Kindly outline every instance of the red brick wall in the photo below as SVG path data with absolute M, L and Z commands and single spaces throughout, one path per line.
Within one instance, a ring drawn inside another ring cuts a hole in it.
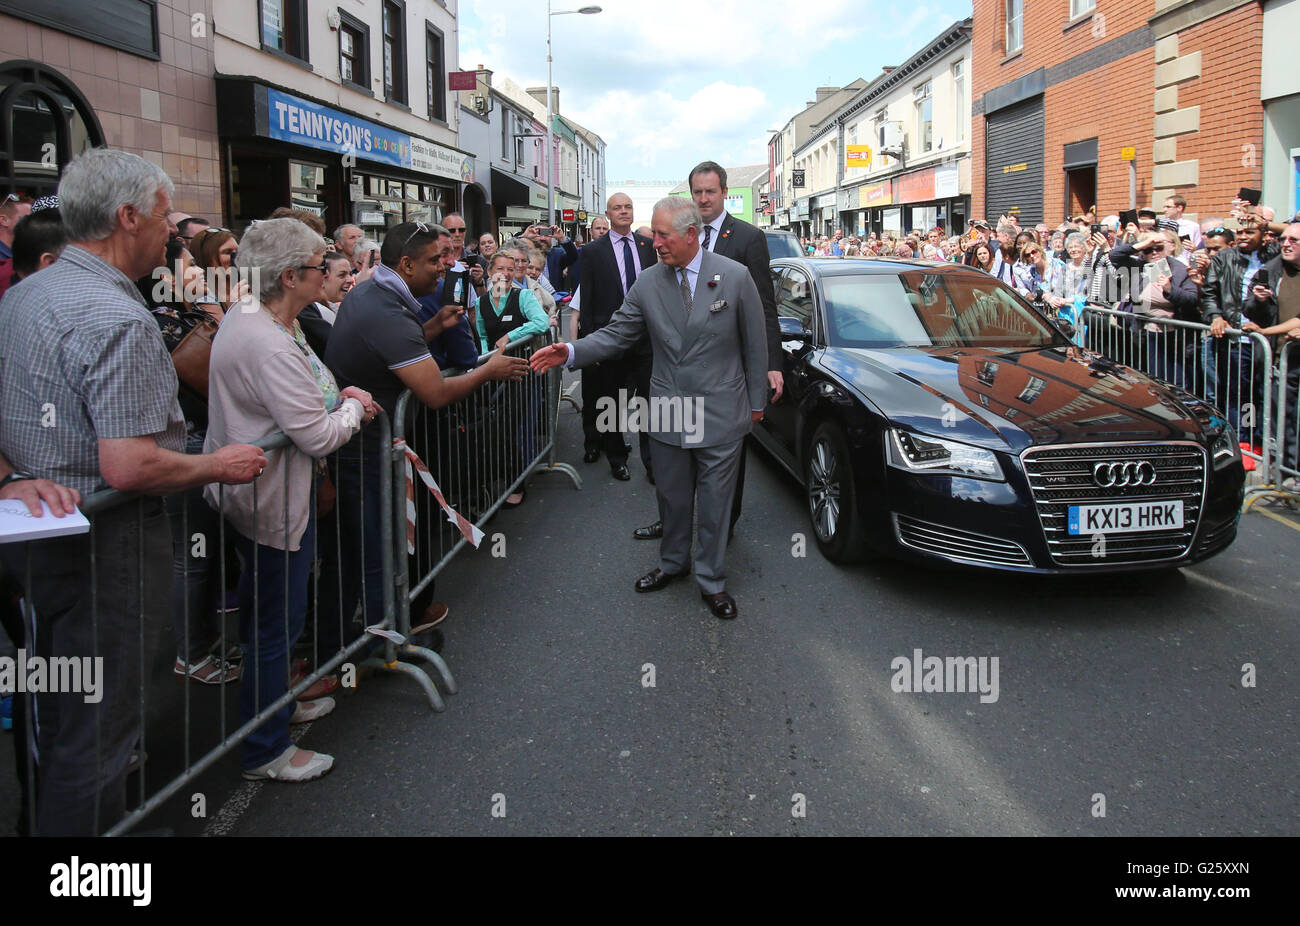
M 1263 110 L 1259 97 L 1262 39 L 1262 6 L 1250 3 L 1180 34 L 1179 55 L 1202 51 L 1202 77 L 1179 85 L 1178 107 L 1201 105 L 1201 131 L 1178 137 L 1177 160 L 1199 159 L 1200 184 L 1178 189 L 1188 200 L 1188 211 L 1206 216 L 1223 214 L 1239 186 L 1259 186 L 1262 173 Z M 1066 143 L 1098 137 L 1097 204 L 1103 215 L 1127 207 L 1129 194 L 1128 164 L 1119 159 L 1122 146 L 1137 147 L 1137 205 L 1149 205 L 1152 197 L 1152 147 L 1154 140 L 1154 48 L 1149 48 L 1046 89 L 1044 212 L 1050 223 L 1066 213 L 1063 151 Z M 1069 0 L 1033 0 L 1025 3 L 1023 52 L 1006 61 L 1004 53 L 1004 0 L 973 0 L 972 90 L 974 98 L 1041 67 L 1048 68 L 1145 25 L 1154 10 L 1153 0 L 1099 0 L 1092 19 L 1065 29 Z M 972 127 L 972 215 L 984 214 L 984 116 L 976 115 Z M 1243 166 L 1243 144 L 1255 145 L 1253 167 Z
M 1263 12 L 1260 4 L 1250 3 L 1179 33 L 1179 55 L 1201 51 L 1201 77 L 1178 85 L 1178 107 L 1200 106 L 1200 131 L 1177 137 L 1177 160 L 1199 159 L 1199 184 L 1176 189 L 1188 199 L 1188 212 L 1205 217 L 1223 217 L 1241 185 L 1261 189 L 1262 181 L 1264 107 L 1259 99 L 1262 58 Z
M 0 62 L 15 59 L 35 59 L 55 69 L 79 88 L 94 109 L 104 131 L 107 144 L 148 158 L 163 167 L 177 187 L 173 199 L 176 210 L 201 215 L 216 223 L 224 223 L 221 211 L 221 170 L 217 131 L 212 49 L 211 0 L 160 0 L 157 8 L 161 61 L 154 61 L 6 15 L 0 15 Z M 160 120 L 143 118 L 141 88 L 159 92 Z M 191 12 L 203 12 L 207 18 L 205 37 L 191 35 Z

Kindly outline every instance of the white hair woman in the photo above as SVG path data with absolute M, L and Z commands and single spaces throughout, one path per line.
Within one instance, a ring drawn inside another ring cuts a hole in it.
M 1087 299 L 1091 282 L 1091 263 L 1087 260 L 1088 252 L 1088 236 L 1081 232 L 1071 232 L 1065 237 L 1064 250 L 1067 257 L 1062 271 L 1057 274 L 1047 300 L 1051 308 L 1058 309 L 1074 303 L 1076 296 L 1081 295 Z
M 246 722 L 286 693 L 290 650 L 304 629 L 308 572 L 315 554 L 315 513 L 311 498 L 318 460 L 340 448 L 378 411 L 369 393 L 353 387 L 339 391 L 331 372 L 309 347 L 296 317 L 309 304 L 324 300 L 327 241 L 297 219 L 283 218 L 253 223 L 241 242 L 237 265 L 252 279 L 252 292 L 228 311 L 212 347 L 209 382 L 209 427 L 204 449 L 209 452 L 230 442 L 252 442 L 282 431 L 293 442 L 285 448 L 267 451 L 267 468 L 253 484 L 223 490 L 208 485 L 206 496 L 234 528 L 236 547 L 243 563 L 239 592 L 242 636 L 253 662 L 244 669 L 240 693 L 241 720 Z M 289 741 L 289 724 L 322 717 L 334 708 L 329 697 L 282 708 L 244 740 L 242 760 L 244 778 L 299 782 L 318 777 L 333 767 L 331 756 L 298 749 Z

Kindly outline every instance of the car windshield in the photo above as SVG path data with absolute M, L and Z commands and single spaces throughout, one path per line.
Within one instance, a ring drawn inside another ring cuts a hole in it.
M 802 256 L 800 246 L 797 238 L 790 234 L 781 234 L 767 233 L 766 238 L 770 259 Z
M 822 282 L 828 326 L 827 339 L 830 346 L 860 348 L 927 347 L 991 347 L 1036 348 L 1067 343 L 1063 336 L 1010 289 L 993 278 L 977 271 L 936 272 L 920 268 L 903 272 L 854 275 L 826 275 Z

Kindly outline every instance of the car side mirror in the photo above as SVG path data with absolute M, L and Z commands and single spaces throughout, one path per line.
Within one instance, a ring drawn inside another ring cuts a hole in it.
M 781 341 L 799 340 L 810 341 L 813 335 L 811 331 L 803 327 L 803 323 L 795 317 L 778 317 Z

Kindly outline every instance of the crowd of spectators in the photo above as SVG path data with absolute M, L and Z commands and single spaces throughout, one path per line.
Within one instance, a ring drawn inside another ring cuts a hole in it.
M 515 453 L 533 451 L 541 384 L 524 382 L 528 363 L 499 349 L 556 326 L 576 248 L 556 229 L 536 227 L 504 243 L 483 234 L 476 251 L 465 248 L 466 222 L 454 212 L 437 224 L 410 222 L 389 227 L 378 244 L 352 224 L 328 232 L 318 214 L 281 206 L 239 232 L 172 209 L 172 181 L 154 164 L 126 152 L 92 148 L 66 165 L 57 195 L 36 202 L 10 195 L 0 209 L 0 395 L 0 496 L 60 515 L 107 488 L 140 495 L 143 503 L 107 507 L 95 515 L 93 533 L 2 547 L 5 629 L 17 646 L 37 645 L 45 655 L 106 657 L 103 698 L 92 704 L 76 693 L 38 694 L 34 751 L 16 736 L 16 765 L 24 790 L 19 832 L 74 835 L 104 832 L 126 812 L 126 775 L 140 760 L 141 635 L 171 626 L 175 676 L 199 685 L 238 684 L 241 724 L 286 696 L 307 670 L 384 618 L 379 502 L 388 447 L 376 417 L 391 416 L 404 389 L 429 408 L 443 408 L 493 380 L 529 387 Z M 304 782 L 331 770 L 333 757 L 292 745 L 289 725 L 322 717 L 334 710 L 338 676 L 325 675 L 254 729 L 241 746 L 244 778 Z M 449 611 L 429 590 L 412 607 L 412 632 L 433 632 Z M 279 433 L 289 445 L 264 451 L 253 445 Z M 313 660 L 293 658 L 304 636 L 311 637 Z M 238 611 L 237 634 L 223 619 Z M 231 555 L 217 556 L 223 536 Z

